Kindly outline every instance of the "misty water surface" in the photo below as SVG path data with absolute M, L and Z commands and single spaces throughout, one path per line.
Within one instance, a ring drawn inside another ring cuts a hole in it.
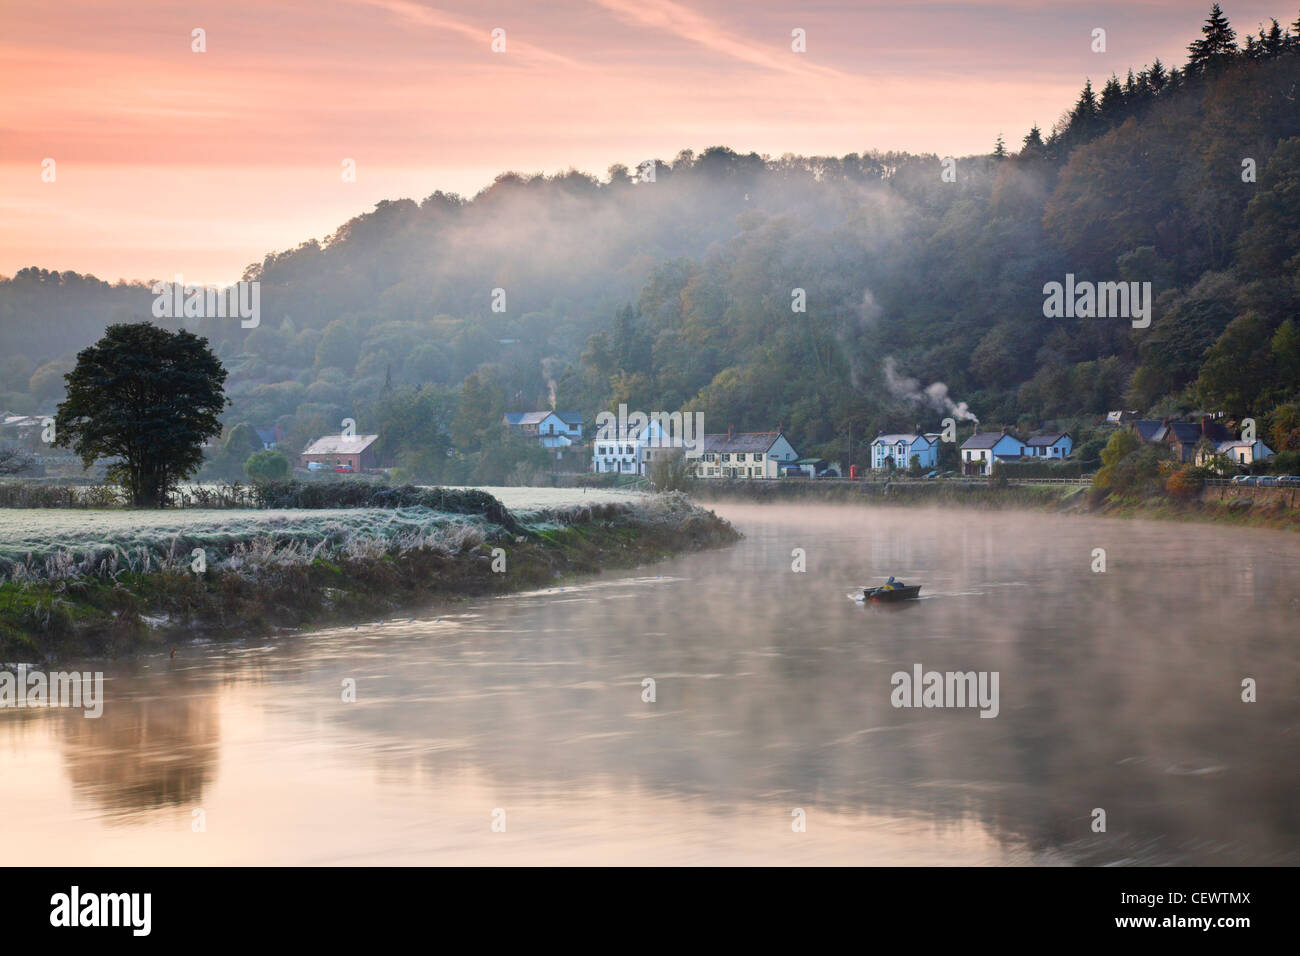
M 1297 758 L 1300 742 L 1296 655 L 1300 535 L 1235 528 L 964 511 L 721 505 L 748 537 L 737 546 L 545 591 L 416 613 L 415 620 L 286 637 L 269 644 L 181 645 L 174 662 L 163 655 L 108 669 L 104 717 L 91 721 L 66 711 L 0 711 L 0 861 L 6 864 L 215 863 L 832 863 L 1293 864 L 1300 862 Z M 982 720 L 975 710 L 894 709 L 890 675 L 920 662 L 926 669 L 1000 672 L 1000 715 Z M 924 584 L 923 600 L 901 607 L 866 607 L 847 599 L 852 587 L 892 573 Z M 1258 681 L 1258 703 L 1241 702 L 1241 680 Z M 340 701 L 342 679 L 356 679 L 358 702 Z M 1107 833 L 1092 833 L 1093 808 L 1107 811 Z M 807 573 L 792 572 L 792 548 L 806 550 Z M 1091 572 L 1094 548 L 1106 549 L 1107 572 Z M 807 832 L 791 831 L 793 809 L 806 811 Z M 641 701 L 645 677 L 656 680 L 656 702 Z M 491 832 L 494 809 L 505 810 L 506 832 Z

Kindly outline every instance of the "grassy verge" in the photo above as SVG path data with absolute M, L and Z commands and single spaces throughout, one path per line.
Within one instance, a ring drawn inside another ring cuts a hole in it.
M 1083 486 L 1039 486 L 1018 484 L 992 488 L 987 482 L 888 483 L 881 481 L 835 482 L 793 479 L 747 481 L 743 480 L 713 481 L 701 479 L 690 483 L 687 492 L 692 498 L 705 501 L 731 500 L 778 503 L 802 501 L 836 502 L 864 502 L 879 505 L 929 505 L 950 504 L 971 507 L 999 508 L 1056 507 L 1068 493 L 1084 490 Z
M 348 549 L 313 553 L 309 560 L 215 566 L 200 574 L 175 565 L 147 572 L 125 571 L 112 576 L 75 574 L 48 580 L 31 578 L 0 583 L 0 660 L 53 661 L 65 658 L 115 656 L 165 648 L 179 641 L 196 637 L 223 639 L 264 636 L 287 630 L 372 621 L 389 614 L 438 602 L 547 586 L 571 576 L 633 566 L 678 553 L 727 545 L 740 537 L 726 521 L 678 496 L 665 496 L 637 504 L 575 509 L 536 526 L 507 528 L 496 524 L 452 547 L 429 542 L 385 551 Z M 494 548 L 504 550 L 505 572 L 493 570 Z

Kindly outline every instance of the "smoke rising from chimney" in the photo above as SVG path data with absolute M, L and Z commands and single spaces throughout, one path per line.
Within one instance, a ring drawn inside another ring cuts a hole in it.
M 892 356 L 886 356 L 884 360 L 884 370 L 886 386 L 892 396 L 899 399 L 926 406 L 938 412 L 946 412 L 958 421 L 970 421 L 978 423 L 979 420 L 970 410 L 966 402 L 954 402 L 949 395 L 948 386 L 942 382 L 935 382 L 922 389 L 916 379 L 900 375 L 896 370 L 896 363 Z

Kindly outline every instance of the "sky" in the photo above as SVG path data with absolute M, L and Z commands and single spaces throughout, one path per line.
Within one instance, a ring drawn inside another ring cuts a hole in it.
M 958 156 L 989 152 L 1000 132 L 1013 149 L 1034 122 L 1046 132 L 1073 103 L 1086 76 L 1096 85 L 1155 59 L 1180 66 L 1210 7 L 1199 0 L 970 0 L 778 2 L 771 0 L 437 0 L 226 0 L 180 4 L 158 0 L 44 0 L 37 4 L 0 0 L 0 276 L 29 266 L 91 273 L 105 280 L 184 277 L 188 282 L 234 282 L 248 264 L 330 232 L 383 199 L 423 198 L 438 190 L 472 196 L 504 171 L 555 173 L 573 167 L 605 178 L 607 168 L 719 145 L 766 154 L 839 155 L 876 149 Z M 1295 0 L 1225 0 L 1223 7 L 1240 36 L 1276 16 L 1284 25 L 1297 19 Z M 1106 52 L 1093 52 L 1093 30 L 1105 30 Z M 792 50 L 795 30 L 803 30 L 806 52 Z M 492 50 L 496 30 L 504 31 L 504 50 Z M 204 52 L 195 52 L 194 30 L 202 30 Z

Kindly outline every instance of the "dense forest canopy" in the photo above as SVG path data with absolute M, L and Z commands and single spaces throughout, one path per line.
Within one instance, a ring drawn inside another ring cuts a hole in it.
M 1035 125 L 1011 151 L 999 139 L 991 154 L 962 158 L 871 152 L 834 157 L 740 155 L 722 146 L 654 162 L 652 172 L 613 165 L 602 180 L 576 171 L 550 176 L 506 173 L 471 200 L 438 192 L 426 199 L 385 201 L 324 239 L 265 257 L 244 275 L 261 283 L 261 323 L 251 330 L 232 319 L 185 320 L 188 328 L 208 338 L 230 371 L 228 425 L 280 426 L 292 452 L 351 417 L 361 431 L 381 433 L 384 457 L 427 480 L 487 480 L 506 458 L 493 449 L 503 410 L 556 407 L 595 413 L 623 402 L 646 411 L 702 410 L 709 430 L 785 428 L 802 450 L 841 459 L 849 441 L 949 415 L 993 424 L 1082 423 L 1120 407 L 1157 417 L 1203 409 L 1291 422 L 1300 385 L 1300 19 L 1285 28 L 1275 20 L 1242 41 L 1216 4 L 1181 69 L 1160 62 L 1092 84 L 1046 133 Z M 61 397 L 72 357 L 115 322 L 152 320 L 150 282 L 108 284 L 91 277 L 32 268 L 0 281 L 0 410 L 46 413 Z M 1045 318 L 1044 286 L 1069 274 L 1081 281 L 1150 282 L 1155 300 L 1149 329 L 1118 319 Z

